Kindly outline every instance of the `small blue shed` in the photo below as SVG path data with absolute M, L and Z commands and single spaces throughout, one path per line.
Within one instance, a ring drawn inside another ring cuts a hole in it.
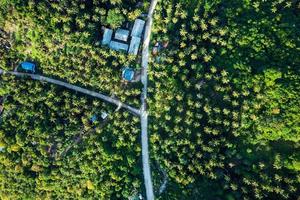
M 36 65 L 34 63 L 30 62 L 22 62 L 20 65 L 22 69 L 30 72 L 35 73 L 35 71 Z
M 93 115 L 90 120 L 92 124 L 93 123 L 97 121 L 97 116 L 95 115 Z
M 126 67 L 125 69 L 124 67 L 122 74 L 122 78 L 127 81 L 132 81 L 134 78 L 135 73 L 134 70 L 128 67 Z

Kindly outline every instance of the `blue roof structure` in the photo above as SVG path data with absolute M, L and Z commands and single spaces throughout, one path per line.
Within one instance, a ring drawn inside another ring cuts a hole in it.
M 122 43 L 115 41 L 111 41 L 109 45 L 109 49 L 110 48 L 114 50 L 120 51 L 124 50 L 122 51 L 127 51 L 128 49 L 128 45 L 124 43 Z
M 96 122 L 97 120 L 97 116 L 95 115 L 93 115 L 90 120 L 92 123 Z
M 129 31 L 124 29 L 120 29 L 120 28 L 116 30 L 115 35 L 115 39 L 120 40 L 126 42 L 128 38 L 129 34 Z
M 133 69 L 127 67 L 123 70 L 122 74 L 122 78 L 127 81 L 132 81 L 134 77 L 135 72 L 134 71 Z
M 21 68 L 27 71 L 29 71 L 35 73 L 35 69 L 36 65 L 34 63 L 28 62 L 22 62 L 21 64 Z
M 110 42 L 112 37 L 113 31 L 113 30 L 106 28 L 105 28 L 102 41 L 102 45 L 108 45 Z

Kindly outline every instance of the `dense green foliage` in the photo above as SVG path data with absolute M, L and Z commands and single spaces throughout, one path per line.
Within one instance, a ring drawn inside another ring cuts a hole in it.
M 0 77 L 0 96 L 5 96 L 4 109 L 0 124 L 0 141 L 4 151 L 0 153 L 0 167 L 1 171 L 0 182 L 0 199 L 115 199 L 126 198 L 141 192 L 142 180 L 140 167 L 139 124 L 138 118 L 123 110 L 113 112 L 116 108 L 100 101 L 53 85 L 15 78 L 7 75 Z M 31 60 L 38 64 L 38 73 L 110 95 L 114 95 L 121 100 L 133 105 L 139 105 L 140 84 L 126 85 L 121 81 L 121 70 L 124 66 L 135 62 L 135 58 L 98 46 L 101 38 L 101 25 L 107 25 L 106 15 L 112 9 L 121 9 L 134 16 L 135 10 L 130 9 L 137 3 L 133 1 L 124 4 L 119 1 L 75 1 L 10 1 L 0 1 L 1 12 L 0 16 L 1 44 L 10 44 L 10 49 L 1 48 L 1 54 L 0 65 L 1 69 L 14 70 L 22 60 Z M 108 121 L 104 125 L 100 117 L 102 111 L 109 113 Z M 89 119 L 96 114 L 100 120 L 92 126 Z M 79 137 L 83 140 L 78 145 L 72 146 Z M 64 153 L 68 147 L 72 147 L 65 155 Z
M 210 1 L 192 1 L 186 2 L 168 0 L 160 3 L 156 11 L 153 43 L 169 41 L 169 46 L 154 57 L 151 72 L 151 83 L 150 91 L 153 97 L 150 102 L 151 116 L 151 138 L 154 156 L 168 172 L 173 189 L 169 188 L 162 198 L 174 199 L 296 199 L 300 193 L 299 189 L 300 175 L 299 171 L 300 111 L 300 91 L 299 60 L 300 26 L 300 5 L 294 1 L 224 1 L 220 0 Z
M 106 25 L 107 21 L 106 16 L 108 11 L 104 8 L 105 2 L 93 1 L 88 1 L 81 3 L 74 1 L 62 1 L 50 3 L 46 1 L 28 1 L 30 2 L 22 1 L 13 6 L 9 4 L 6 6 L 10 13 L 4 13 L 5 19 L 2 23 L 3 29 L 11 35 L 10 41 L 12 45 L 10 52 L 6 53 L 4 59 L 1 60 L 3 68 L 13 70 L 21 60 L 32 60 L 39 64 L 39 73 L 59 78 L 71 83 L 79 85 L 109 94 L 116 94 L 121 100 L 133 105 L 138 105 L 140 92 L 139 85 L 125 86 L 120 79 L 121 69 L 125 66 L 135 63 L 135 58 L 128 55 L 98 47 L 101 36 L 101 25 Z M 108 7 L 115 7 L 113 5 Z
M 107 20 L 107 24 L 109 24 L 114 28 L 120 27 L 124 21 L 124 17 L 120 10 L 118 9 L 112 9 L 114 10 L 109 10 L 108 13 Z
M 140 175 L 141 171 L 137 169 L 140 151 L 137 141 L 138 125 L 138 118 L 133 118 L 128 112 L 114 113 L 112 108 L 96 100 L 89 99 L 84 96 L 72 94 L 57 87 L 41 83 L 16 80 L 5 77 L 1 80 L 5 85 L 6 91 L 9 95 L 5 102 L 5 111 L 1 119 L 0 138 L 2 146 L 6 147 L 6 151 L 1 154 L 1 171 L 6 173 L 1 173 L 1 198 L 15 199 L 22 198 L 56 199 L 75 198 L 98 198 L 102 199 L 126 197 L 131 196 L 133 191 L 139 190 L 141 182 Z M 89 121 L 90 116 L 100 111 L 110 112 L 110 120 L 105 129 L 101 129 L 99 122 L 95 125 L 95 131 Z M 75 140 L 81 131 L 93 133 L 87 137 L 83 136 L 83 143 L 74 147 L 67 155 L 62 156 L 62 152 Z M 122 122 L 126 119 L 131 119 L 130 121 Z
M 293 0 L 239 0 L 163 0 L 158 3 L 155 13 L 151 43 L 169 44 L 150 58 L 148 98 L 150 144 L 155 194 L 158 199 L 297 199 L 300 194 L 300 55 L 300 2 Z M 0 97 L 4 97 L 4 111 L 0 117 L 0 172 L 0 199 L 126 199 L 144 191 L 141 166 L 140 127 L 139 118 L 123 110 L 116 111 L 113 105 L 46 83 L 4 75 L 0 79 Z M 122 101 L 134 106 L 139 107 L 140 83 L 124 84 L 120 78 L 121 69 L 128 65 L 138 67 L 139 58 L 114 51 L 100 45 L 102 26 L 116 28 L 146 12 L 149 4 L 133 0 L 66 0 L 58 1 L 16 0 L 10 1 L 0 0 L 0 69 L 14 70 L 22 60 L 31 60 L 38 64 L 38 73 L 110 95 L 114 95 Z M 94 125 L 89 120 L 93 114 L 100 115 L 103 110 L 109 114 L 107 121 L 98 120 Z M 167 176 L 167 188 L 162 194 L 158 194 L 164 171 Z M 81 142 L 65 153 L 79 137 Z

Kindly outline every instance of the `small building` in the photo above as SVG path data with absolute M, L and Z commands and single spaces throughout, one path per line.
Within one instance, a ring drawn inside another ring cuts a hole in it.
M 115 41 L 111 41 L 109 45 L 109 48 L 114 49 L 112 50 L 122 51 L 122 50 L 127 52 L 128 48 L 128 45 L 127 44 Z
M 98 116 L 94 115 L 90 118 L 91 123 L 95 123 L 97 121 L 97 117 Z
M 137 55 L 141 41 L 141 38 L 133 36 L 131 40 L 128 52 L 130 54 Z
M 34 63 L 28 62 L 22 62 L 20 65 L 22 69 L 28 71 L 32 73 L 36 73 L 35 72 L 36 65 Z
M 103 120 L 107 118 L 108 117 L 108 113 L 102 111 L 101 113 L 101 117 Z
M 144 30 L 145 21 L 140 19 L 136 19 L 134 23 L 134 24 L 131 34 L 132 37 L 137 37 L 141 38 L 142 36 L 143 28 Z
M 122 41 L 127 42 L 129 35 L 129 31 L 124 29 L 120 29 L 120 28 L 116 30 L 114 39 L 116 39 Z
M 95 114 L 91 116 L 93 117 L 90 118 L 90 122 L 92 123 L 96 123 L 94 122 L 98 121 L 98 116 Z M 108 117 L 108 113 L 102 111 L 100 117 L 101 115 L 102 120 L 106 119 Z
M 104 28 L 104 32 L 102 41 L 102 45 L 108 45 L 110 42 L 112 37 L 113 31 L 113 30 L 106 28 Z
M 122 74 L 122 78 L 127 81 L 133 81 L 134 79 L 135 74 L 134 70 L 128 67 L 127 67 L 123 69 Z
M 145 23 L 145 21 L 140 19 L 136 19 L 130 34 L 130 30 L 119 28 L 115 31 L 114 36 L 115 37 L 112 37 L 113 33 L 113 30 L 106 28 L 104 28 L 104 32 L 102 41 L 102 45 L 108 45 L 110 49 L 112 49 L 118 51 L 125 51 L 129 53 L 130 54 L 137 55 L 140 46 L 142 35 L 144 29 Z M 130 38 L 130 42 L 129 44 L 129 40 Z M 129 27 L 129 25 L 126 26 Z

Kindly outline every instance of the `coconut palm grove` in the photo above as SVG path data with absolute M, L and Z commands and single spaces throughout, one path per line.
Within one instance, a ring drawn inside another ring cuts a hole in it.
M 0 0 L 0 199 L 7 200 L 166 200 L 300 200 L 300 0 Z

